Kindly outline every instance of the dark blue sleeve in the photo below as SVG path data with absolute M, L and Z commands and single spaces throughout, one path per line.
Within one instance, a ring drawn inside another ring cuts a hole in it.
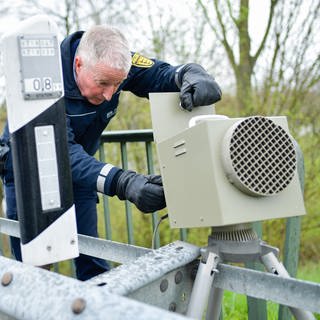
M 179 66 L 175 67 L 165 62 L 159 60 L 151 59 L 149 60 L 153 62 L 151 66 L 144 67 L 133 65 L 130 70 L 128 77 L 125 81 L 122 90 L 131 92 L 140 97 L 144 97 L 148 98 L 148 94 L 151 92 L 178 92 L 180 91 L 175 82 L 175 71 Z
M 69 150 L 70 164 L 71 166 L 73 183 L 76 185 L 83 185 L 94 190 L 110 195 L 112 195 L 110 190 L 114 189 L 113 183 L 115 183 L 113 177 L 122 169 L 115 167 L 111 166 L 112 168 L 108 170 L 108 174 L 103 174 L 103 178 L 101 175 L 106 164 L 97 160 L 92 156 L 87 153 L 80 144 L 76 143 L 74 139 L 74 135 L 71 127 L 69 118 L 67 117 L 68 144 Z M 103 182 L 102 186 L 98 189 L 97 184 L 98 179 L 102 180 Z

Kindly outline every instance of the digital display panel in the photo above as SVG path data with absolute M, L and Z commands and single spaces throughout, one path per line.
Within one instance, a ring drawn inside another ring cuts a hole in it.
M 54 98 L 59 98 L 63 92 L 63 84 L 59 61 L 59 50 L 57 36 L 49 34 L 43 34 L 41 35 L 18 35 L 18 42 L 20 62 L 20 67 L 22 86 L 22 93 L 25 100 L 47 99 Z

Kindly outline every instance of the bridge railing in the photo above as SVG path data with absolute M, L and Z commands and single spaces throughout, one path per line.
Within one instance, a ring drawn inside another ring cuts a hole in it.
M 145 144 L 145 157 L 147 165 L 147 170 L 149 174 L 154 173 L 154 165 L 156 157 L 154 153 L 154 149 L 153 134 L 152 130 L 132 130 L 128 131 L 118 131 L 104 132 L 102 135 L 98 156 L 101 161 L 108 162 L 105 151 L 106 144 L 119 144 L 120 148 L 120 152 L 121 164 L 124 169 L 128 169 L 128 145 L 131 143 L 141 142 Z M 286 226 L 285 231 L 286 235 L 285 240 L 283 256 L 284 264 L 290 275 L 295 277 L 297 273 L 300 238 L 300 228 L 301 222 L 299 217 L 293 217 L 286 220 Z M 248 298 L 249 319 L 257 319 L 258 314 L 260 319 L 267 319 L 266 312 L 266 305 L 264 301 L 253 298 Z M 134 236 L 134 230 L 132 218 L 132 208 L 130 202 L 125 202 L 125 210 L 128 244 L 135 245 Z M 113 240 L 110 213 L 109 200 L 108 196 L 103 196 L 103 213 L 107 240 Z M 152 213 L 152 229 L 155 233 L 154 242 L 154 247 L 159 249 L 160 245 L 159 233 L 156 229 L 159 221 L 157 213 Z M 83 242 L 87 243 L 86 250 L 87 254 L 95 255 L 98 244 L 93 241 Z M 280 309 L 279 319 L 289 319 L 289 315 L 285 308 Z M 188 234 L 186 229 L 180 229 L 180 239 L 184 241 L 188 241 Z M 262 223 L 255 223 L 255 228 L 261 238 L 262 236 Z M 300 166 L 299 171 L 301 177 L 303 177 L 303 166 Z M 255 269 L 258 267 L 255 263 L 247 266 Z M 0 252 L 2 249 L 2 242 L 0 238 Z M 8 231 L 7 234 L 13 234 Z M 56 271 L 59 269 L 56 266 Z
M 139 156 L 143 159 L 146 159 L 147 169 L 147 173 L 151 174 L 155 173 L 155 158 L 153 144 L 153 132 L 150 128 L 144 130 L 113 131 L 107 131 L 102 134 L 99 152 L 99 159 L 103 162 L 108 162 L 105 153 L 105 145 L 110 143 L 115 144 L 119 144 L 120 148 L 121 165 L 123 169 L 128 169 L 128 144 L 140 142 L 145 144 L 145 153 Z M 128 243 L 131 244 L 135 244 L 134 237 L 134 231 L 132 217 L 132 205 L 126 200 L 125 205 L 126 224 Z M 106 238 L 110 240 L 112 239 L 112 229 L 110 215 L 110 209 L 108 196 L 103 195 L 103 209 L 106 234 Z M 159 249 L 160 243 L 159 231 L 156 228 L 159 221 L 157 213 L 155 212 L 151 214 L 152 216 L 152 229 L 155 234 L 154 237 L 154 247 Z M 180 229 L 180 240 L 187 241 L 187 230 L 183 229 Z

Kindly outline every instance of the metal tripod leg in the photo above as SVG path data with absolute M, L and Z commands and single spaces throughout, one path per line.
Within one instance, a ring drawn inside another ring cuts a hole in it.
M 224 290 L 213 286 L 210 292 L 209 300 L 206 315 L 206 320 L 219 320 L 221 311 Z
M 273 252 L 270 252 L 266 254 L 261 256 L 261 260 L 264 265 L 268 271 L 269 272 L 280 276 L 286 278 L 290 278 L 289 274 L 281 262 L 279 261 L 278 260 Z M 295 319 L 300 320 L 315 320 L 315 318 L 311 312 L 299 309 L 293 307 L 289 307 L 290 310 Z
M 197 319 L 201 320 L 205 309 L 208 305 L 208 301 L 209 293 L 211 289 L 214 277 L 214 273 L 218 270 L 216 269 L 219 259 L 218 255 L 214 254 L 213 252 L 209 252 L 206 261 L 201 260 L 199 266 L 194 284 L 192 291 L 188 308 L 186 316 Z

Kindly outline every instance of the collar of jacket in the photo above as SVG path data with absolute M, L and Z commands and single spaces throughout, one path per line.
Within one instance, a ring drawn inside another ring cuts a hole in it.
M 61 54 L 62 64 L 64 83 L 65 97 L 75 99 L 79 99 L 84 100 L 84 98 L 81 94 L 78 88 L 74 78 L 73 67 L 74 58 L 75 54 L 77 48 L 84 31 L 78 31 L 65 38 L 62 42 L 60 47 L 61 49 Z

